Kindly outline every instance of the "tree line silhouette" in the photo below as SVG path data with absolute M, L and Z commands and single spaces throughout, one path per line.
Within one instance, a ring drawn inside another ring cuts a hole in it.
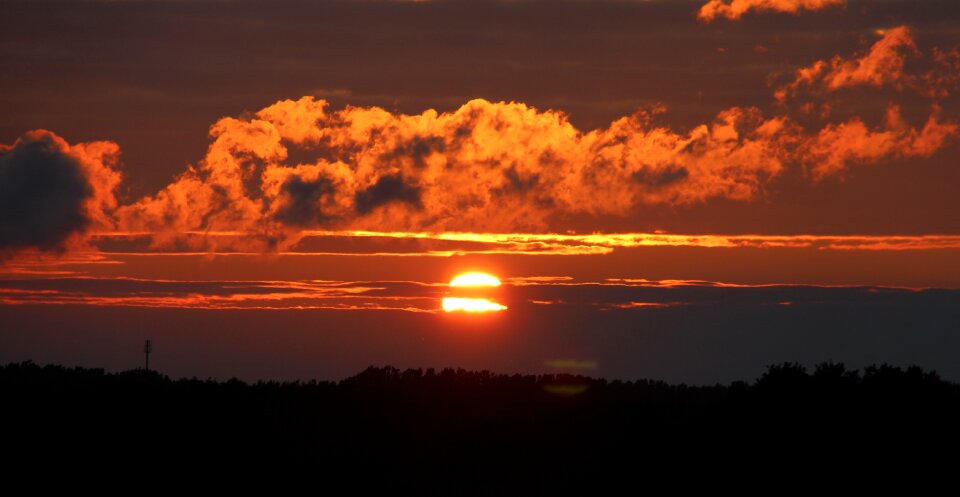
M 796 362 L 771 365 L 756 381 L 697 387 L 651 380 L 619 381 L 570 374 L 512 375 L 457 369 L 428 370 L 373 367 L 341 381 L 246 382 L 191 378 L 175 379 L 144 369 L 112 373 L 99 369 L 40 366 L 29 361 L 0 366 L 0 383 L 7 450 L 17 453 L 21 462 L 42 460 L 47 467 L 89 470 L 100 467 L 131 471 L 153 468 L 210 475 L 212 471 L 312 471 L 343 478 L 366 475 L 353 481 L 358 485 L 419 482 L 467 493 L 495 481 L 536 487 L 587 485 L 599 475 L 660 475 L 678 468 L 729 472 L 735 468 L 781 472 L 814 462 L 821 471 L 846 471 L 853 460 L 902 469 L 928 453 L 931 445 L 959 441 L 960 387 L 918 367 L 872 366 L 852 371 L 840 363 L 821 363 L 810 371 Z M 462 487 L 465 478 L 476 486 Z

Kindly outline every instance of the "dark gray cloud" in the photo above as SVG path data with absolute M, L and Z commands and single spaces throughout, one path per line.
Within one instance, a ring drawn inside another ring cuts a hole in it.
M 61 249 L 66 239 L 75 233 L 82 232 L 92 223 L 85 208 L 85 202 L 94 195 L 94 191 L 79 160 L 65 152 L 58 144 L 54 136 L 47 134 L 36 134 L 23 137 L 10 149 L 0 152 L 0 253 L 28 247 L 36 247 L 43 250 Z
M 655 170 L 651 168 L 643 168 L 632 174 L 632 178 L 637 182 L 655 189 L 666 186 L 681 180 L 686 179 L 689 175 L 689 170 L 682 166 L 676 165 L 672 167 L 659 170 Z
M 313 181 L 305 180 L 298 176 L 292 176 L 282 185 L 281 189 L 286 201 L 274 216 L 278 221 L 297 226 L 303 226 L 315 223 L 321 223 L 331 218 L 319 207 L 323 197 L 333 195 L 334 187 L 331 181 L 325 177 L 320 177 Z
M 366 214 L 378 207 L 393 202 L 403 202 L 415 207 L 421 207 L 420 190 L 417 186 L 407 184 L 401 174 L 380 177 L 375 184 L 364 190 L 356 192 L 355 201 L 357 212 L 361 214 Z
M 408 160 L 412 162 L 414 166 L 420 168 L 424 167 L 426 158 L 435 153 L 442 153 L 446 148 L 446 143 L 443 137 L 435 136 L 418 136 L 411 139 L 407 142 L 402 143 L 389 152 L 381 155 L 381 160 L 385 162 L 391 162 L 401 160 Z

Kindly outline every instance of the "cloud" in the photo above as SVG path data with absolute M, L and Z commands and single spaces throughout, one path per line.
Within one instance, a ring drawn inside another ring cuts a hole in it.
M 783 102 L 800 97 L 821 97 L 839 90 L 859 87 L 892 88 L 897 91 L 910 90 L 922 96 L 936 100 L 946 98 L 960 83 L 960 49 L 945 50 L 934 46 L 928 55 L 918 48 L 913 32 L 905 25 L 887 30 L 878 30 L 882 37 L 872 45 L 868 51 L 848 59 L 838 55 L 828 60 L 817 60 L 812 64 L 796 70 L 793 80 L 777 88 L 774 95 L 778 101 Z M 911 71 L 906 70 L 908 59 L 914 67 Z
M 838 55 L 829 60 L 820 60 L 796 70 L 793 80 L 777 89 L 774 96 L 782 103 L 798 99 L 801 110 L 809 114 L 819 108 L 819 118 L 827 119 L 840 101 L 828 98 L 837 91 L 860 87 L 891 88 L 899 92 L 908 89 L 936 101 L 948 96 L 960 81 L 960 52 L 933 48 L 928 58 L 918 47 L 911 30 L 904 25 L 891 29 L 877 32 L 883 36 L 863 53 L 848 58 Z M 957 124 L 941 119 L 941 107 L 934 102 L 928 120 L 920 127 L 912 127 L 902 117 L 899 105 L 891 102 L 881 125 L 871 126 L 856 116 L 839 123 L 828 123 L 799 142 L 796 151 L 796 161 L 804 165 L 815 182 L 830 176 L 843 176 L 852 164 L 872 164 L 884 159 L 908 157 L 928 157 L 947 144 L 958 132 Z M 911 72 L 906 70 L 908 58 L 916 60 Z
M 259 236 L 250 241 L 256 245 L 273 244 L 277 234 L 263 229 L 264 207 L 261 199 L 249 196 L 247 183 L 254 182 L 274 188 L 274 198 L 280 198 L 282 184 L 268 183 L 268 178 L 277 176 L 265 174 L 262 180 L 259 164 L 272 163 L 286 158 L 287 150 L 280 142 L 280 130 L 296 138 L 303 130 L 297 126 L 296 115 L 284 120 L 284 125 L 279 129 L 271 123 L 257 119 L 223 118 L 211 127 L 210 133 L 214 138 L 203 161 L 198 165 L 190 168 L 156 195 L 119 209 L 117 213 L 121 228 L 154 232 L 157 243 L 163 244 L 175 241 L 178 232 L 190 230 L 212 230 L 217 231 L 236 230 L 259 231 Z
M 916 128 L 904 121 L 897 106 L 892 104 L 882 125 L 871 127 L 858 117 L 807 131 L 787 116 L 764 117 L 758 109 L 736 107 L 722 111 L 711 121 L 682 132 L 654 124 L 662 109 L 640 112 L 613 121 L 609 126 L 587 132 L 576 129 L 561 112 L 536 109 L 522 103 L 472 100 L 449 114 L 429 110 L 417 115 L 396 114 L 377 107 L 351 107 L 329 112 L 325 101 L 309 97 L 279 102 L 245 118 L 223 118 L 210 129 L 213 140 L 205 157 L 157 194 L 118 210 L 120 230 L 153 233 L 155 246 L 186 242 L 183 233 L 244 233 L 245 237 L 189 237 L 193 249 L 211 249 L 210 243 L 230 243 L 233 250 L 284 249 L 299 241 L 308 230 L 509 232 L 562 232 L 572 216 L 627 216 L 648 205 L 688 206 L 718 198 L 747 202 L 763 196 L 768 185 L 791 166 L 803 166 L 815 181 L 844 174 L 852 164 L 872 164 L 888 158 L 929 156 L 944 146 L 959 130 L 954 123 L 942 120 L 937 105 L 924 125 Z
M 764 119 L 756 109 L 733 108 L 720 113 L 715 120 L 683 133 L 652 124 L 656 112 L 642 112 L 616 120 L 609 127 L 588 132 L 577 130 L 560 111 L 540 111 L 525 104 L 472 100 L 450 114 L 428 110 L 418 115 L 403 115 L 376 108 L 351 107 L 328 113 L 326 101 L 305 98 L 281 101 L 245 119 L 224 118 L 211 128 L 212 143 L 205 158 L 159 193 L 119 210 L 121 230 L 155 232 L 172 234 L 187 231 L 242 231 L 260 234 L 263 240 L 281 239 L 302 228 L 399 230 L 542 231 L 555 229 L 557 220 L 570 214 L 624 215 L 642 204 L 687 205 L 719 197 L 746 201 L 761 195 L 767 182 L 781 173 L 783 149 L 795 131 L 785 118 Z M 287 160 L 291 149 L 296 149 L 297 164 Z
M 325 176 L 317 176 L 312 179 L 305 179 L 301 176 L 292 174 L 285 179 L 280 187 L 282 194 L 286 198 L 278 201 L 274 211 L 273 218 L 294 225 L 307 225 L 322 222 L 330 217 L 320 206 L 324 197 L 335 193 L 332 181 Z
M 350 311 L 390 310 L 423 313 L 440 313 L 447 294 L 433 282 L 401 281 L 271 280 L 210 280 L 206 281 L 110 277 L 65 276 L 48 278 L 7 278 L 0 281 L 0 305 L 90 305 L 94 306 L 237 310 L 290 309 L 320 309 Z M 524 312 L 538 306 L 555 306 L 599 309 L 605 311 L 653 312 L 684 306 L 689 311 L 699 308 L 716 306 L 719 301 L 729 305 L 779 306 L 787 303 L 806 306 L 822 305 L 825 301 L 855 303 L 867 300 L 888 305 L 911 298 L 952 304 L 960 290 L 850 285 L 750 284 L 697 280 L 637 280 L 631 279 L 581 280 L 569 279 L 561 284 L 539 282 L 517 285 L 507 283 L 499 297 L 511 312 Z M 552 359 L 543 364 L 555 369 L 591 369 L 597 366 L 590 361 L 567 359 Z M 488 300 L 486 304 L 501 310 L 502 305 Z
M 949 96 L 960 84 L 960 49 L 954 48 L 946 50 L 934 46 L 930 57 L 934 66 L 928 72 L 919 76 L 915 82 L 915 86 L 920 94 L 926 97 L 934 99 L 943 99 Z
M 777 89 L 775 95 L 778 100 L 783 101 L 796 94 L 803 88 L 816 92 L 826 92 L 858 86 L 868 86 L 879 87 L 887 85 L 901 86 L 905 78 L 904 66 L 907 55 L 919 53 L 911 32 L 906 26 L 900 26 L 883 32 L 882 38 L 873 44 L 867 53 L 849 60 L 839 55 L 834 56 L 830 61 L 818 60 L 812 64 L 797 70 L 793 81 Z
M 406 184 L 401 174 L 381 176 L 376 183 L 362 191 L 357 192 L 355 196 L 356 211 L 360 214 L 368 214 L 378 207 L 391 202 L 403 202 L 418 208 L 423 206 L 420 200 L 420 191 L 418 187 Z
M 31 248 L 47 251 L 62 251 L 71 243 L 80 241 L 84 233 L 93 228 L 112 229 L 114 225 L 109 213 L 117 204 L 114 192 L 121 179 L 120 173 L 114 169 L 119 157 L 119 147 L 113 142 L 93 142 L 71 145 L 54 133 L 36 129 L 25 134 L 12 145 L 0 145 L 0 254 Z
M 808 132 L 787 116 L 766 117 L 754 107 L 722 110 L 713 121 L 680 132 L 654 123 L 662 108 L 622 117 L 606 127 L 586 132 L 576 129 L 561 112 L 538 110 L 523 103 L 474 100 L 447 114 L 429 110 L 417 115 L 396 114 L 377 107 L 351 107 L 329 112 L 325 101 L 306 96 L 296 101 L 284 100 L 243 118 L 224 117 L 210 128 L 212 141 L 205 156 L 158 193 L 117 209 L 113 192 L 121 177 L 113 168 L 120 150 L 108 141 L 71 146 L 50 132 L 32 132 L 2 152 L 3 247 L 63 248 L 68 240 L 90 228 L 151 234 L 153 246 L 191 250 L 286 250 L 312 230 L 363 230 L 381 232 L 562 232 L 572 216 L 628 216 L 649 205 L 685 206 L 720 198 L 747 202 L 763 196 L 768 186 L 789 167 L 803 166 L 814 181 L 845 174 L 850 166 L 901 157 L 929 157 L 959 132 L 957 124 L 942 119 L 936 105 L 924 125 L 916 128 L 905 122 L 897 105 L 890 105 L 883 125 L 871 126 L 858 117 Z
M 0 282 L 0 305 L 86 305 L 120 307 L 178 308 L 189 309 L 318 309 L 341 310 L 386 310 L 430 313 L 440 311 L 440 294 L 428 284 L 412 282 L 286 281 L 216 281 L 158 280 L 120 277 L 99 278 L 85 277 L 59 277 L 39 279 L 6 279 Z
M 888 157 L 928 157 L 945 145 L 948 139 L 958 133 L 958 126 L 954 123 L 944 123 L 939 120 L 940 108 L 934 107 L 930 116 L 923 127 L 919 129 L 910 127 L 903 120 L 898 106 L 892 105 L 888 108 L 885 124 L 880 128 L 871 130 L 860 118 L 854 118 L 843 123 L 827 125 L 811 139 L 805 143 L 800 152 L 803 161 L 811 165 L 810 172 L 814 180 L 820 180 L 828 176 L 842 174 L 850 163 L 869 164 Z
M 846 4 L 846 0 L 710 0 L 701 7 L 698 13 L 698 19 L 704 22 L 710 22 L 718 18 L 726 18 L 732 20 L 738 20 L 749 11 L 770 11 L 797 14 L 802 10 L 816 11 L 830 6 Z
M 242 117 L 222 117 L 210 129 L 211 142 L 205 156 L 157 193 L 116 209 L 113 192 L 121 177 L 113 168 L 119 154 L 116 144 L 104 142 L 70 145 L 51 132 L 37 131 L 2 149 L 2 248 L 35 247 L 46 250 L 61 248 L 90 228 L 150 234 L 153 246 L 186 250 L 287 250 L 312 230 L 331 231 L 532 233 L 565 232 L 571 219 L 608 216 L 628 217 L 651 205 L 688 206 L 720 199 L 745 202 L 764 197 L 769 185 L 790 168 L 802 168 L 814 182 L 846 175 L 851 167 L 895 158 L 931 156 L 960 132 L 935 103 L 923 125 L 908 124 L 896 104 L 890 104 L 884 122 L 875 125 L 859 117 L 803 127 L 788 114 L 765 116 L 758 108 L 731 107 L 703 124 L 680 130 L 658 124 L 663 107 L 640 111 L 588 132 L 575 128 L 561 111 L 538 109 L 520 102 L 471 100 L 452 112 L 404 114 L 375 107 L 348 106 L 332 111 L 327 101 L 309 96 L 282 101 Z M 919 52 L 908 27 L 889 29 L 867 52 L 848 59 L 839 56 L 799 69 L 793 82 L 780 89 L 777 96 L 824 93 L 856 86 L 907 86 L 943 96 L 950 90 L 934 91 L 933 87 L 958 83 L 959 52 L 933 49 L 930 70 L 919 76 L 904 73 L 905 57 Z M 835 102 L 827 101 L 821 107 L 829 110 Z

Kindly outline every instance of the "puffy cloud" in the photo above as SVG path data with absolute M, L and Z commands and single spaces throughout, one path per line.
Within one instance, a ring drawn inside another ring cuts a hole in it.
M 910 29 L 906 25 L 878 32 L 883 36 L 865 52 L 848 59 L 838 55 L 829 61 L 819 60 L 796 71 L 793 81 L 777 89 L 775 96 L 782 103 L 799 97 L 801 111 L 810 114 L 819 111 L 819 118 L 827 119 L 839 101 L 823 98 L 838 90 L 856 87 L 892 87 L 898 91 L 909 89 L 935 100 L 946 97 L 960 80 L 960 57 L 956 52 L 934 48 L 929 59 L 919 50 Z M 959 130 L 955 123 L 941 120 L 941 108 L 935 103 L 925 125 L 915 128 L 904 121 L 898 105 L 890 103 L 883 124 L 870 127 L 858 116 L 844 122 L 827 124 L 798 143 L 795 160 L 805 165 L 813 181 L 819 181 L 830 176 L 843 176 L 852 164 L 874 164 L 883 159 L 902 157 L 927 157 L 941 149 Z M 925 70 L 909 72 L 905 70 L 908 56 L 927 64 Z
M 175 244 L 215 251 L 222 245 L 257 250 L 289 247 L 308 230 L 528 232 L 560 232 L 572 216 L 630 215 L 646 204 L 688 205 L 720 198 L 746 202 L 763 195 L 768 184 L 793 165 L 803 165 L 815 181 L 842 175 L 854 164 L 871 164 L 886 158 L 930 156 L 959 132 L 956 124 L 942 119 L 936 105 L 925 125 L 916 128 L 905 122 L 897 106 L 891 105 L 883 125 L 871 127 L 858 117 L 808 132 L 785 116 L 766 118 L 757 109 L 736 107 L 720 112 L 714 120 L 682 132 L 654 124 L 660 109 L 622 117 L 606 127 L 586 132 L 576 129 L 561 112 L 538 110 L 524 104 L 473 100 L 453 112 L 403 115 L 376 108 L 351 107 L 329 112 L 325 101 L 306 96 L 296 101 L 285 100 L 243 118 L 223 118 L 210 128 L 212 140 L 205 157 L 156 194 L 117 209 L 113 192 L 121 178 L 113 168 L 120 150 L 113 142 L 70 144 L 50 132 L 32 131 L 0 153 L 0 240 L 5 250 L 27 247 L 61 248 L 90 228 L 152 233 L 155 246 Z M 232 233 L 243 236 L 196 236 L 205 233 Z
M 272 165 L 265 169 L 263 175 L 262 193 L 265 198 L 270 199 L 266 218 L 285 224 L 302 227 L 320 226 L 353 216 L 354 178 L 349 166 L 341 162 L 329 163 L 321 160 L 318 164 L 287 167 Z
M 247 120 L 223 118 L 212 127 L 210 133 L 214 140 L 208 149 L 206 157 L 198 166 L 193 166 L 155 196 L 146 198 L 132 205 L 122 207 L 117 212 L 121 229 L 154 232 L 157 241 L 162 244 L 175 239 L 180 232 L 194 230 L 218 231 L 262 229 L 263 203 L 261 199 L 248 196 L 249 184 L 261 182 L 258 164 L 275 162 L 286 158 L 287 150 L 280 142 L 280 131 L 273 124 L 256 118 Z M 262 237 L 269 242 L 277 235 L 263 230 Z
M 536 109 L 522 103 L 473 100 L 450 113 L 428 110 L 418 115 L 397 114 L 377 107 L 352 107 L 330 111 L 327 101 L 307 97 L 279 102 L 241 118 L 223 117 L 210 128 L 211 143 L 205 156 L 158 193 L 117 209 L 113 192 L 121 177 L 113 168 L 119 152 L 115 143 L 103 142 L 70 145 L 52 133 L 36 130 L 0 152 L 0 249 L 27 247 L 60 248 L 90 227 L 152 233 L 155 246 L 178 244 L 215 251 L 221 243 L 252 250 L 283 248 L 298 241 L 305 230 L 522 232 L 564 232 L 569 219 L 581 216 L 630 216 L 646 205 L 691 205 L 719 198 L 745 202 L 758 198 L 787 167 L 804 167 L 814 181 L 846 174 L 850 167 L 898 157 L 926 157 L 936 152 L 959 132 L 956 123 L 942 119 L 937 105 L 924 125 L 915 128 L 904 120 L 897 105 L 890 105 L 884 123 L 874 126 L 857 117 L 807 130 L 785 115 L 766 117 L 757 109 L 736 107 L 722 111 L 711 121 L 681 132 L 655 123 L 663 108 L 638 112 L 588 132 L 576 129 L 562 112 Z M 781 100 L 803 88 L 823 92 L 854 86 L 908 85 L 939 97 L 947 94 L 934 88 L 957 83 L 958 51 L 932 51 L 933 69 L 921 77 L 904 75 L 905 56 L 918 51 L 908 27 L 892 28 L 864 54 L 850 59 L 838 57 L 799 69 L 793 82 L 778 91 Z M 820 103 L 821 117 L 827 119 L 835 102 Z M 204 237 L 211 232 L 243 236 Z M 812 101 L 800 108 L 816 109 Z
M 910 30 L 904 25 L 883 32 L 882 38 L 873 44 L 867 53 L 849 60 L 839 55 L 835 56 L 829 61 L 819 60 L 808 66 L 798 69 L 793 81 L 777 89 L 775 95 L 778 100 L 784 101 L 805 87 L 815 92 L 833 91 L 844 88 L 859 86 L 869 86 L 880 87 L 886 85 L 900 86 L 905 79 L 904 66 L 907 54 L 919 54 Z
M 814 180 L 820 180 L 828 176 L 842 174 L 850 163 L 872 163 L 887 157 L 925 157 L 931 155 L 942 147 L 949 138 L 957 134 L 958 126 L 954 123 L 944 123 L 939 120 L 939 108 L 935 107 L 925 125 L 920 129 L 912 128 L 904 122 L 898 106 L 892 105 L 888 108 L 885 124 L 882 128 L 870 130 L 861 119 L 855 118 L 840 124 L 828 125 L 804 144 L 800 151 L 801 159 L 811 165 L 810 172 Z
M 182 233 L 243 232 L 254 249 L 295 243 L 303 230 L 528 232 L 561 232 L 570 216 L 630 215 L 646 204 L 689 205 L 720 198 L 746 202 L 763 195 L 767 185 L 791 165 L 804 165 L 814 180 L 842 174 L 852 165 L 873 163 L 886 158 L 932 155 L 957 133 L 957 125 L 942 121 L 936 108 L 925 125 L 916 129 L 904 121 L 896 105 L 891 107 L 883 125 L 871 128 L 858 117 L 808 132 L 785 116 L 766 118 L 755 108 L 733 108 L 720 112 L 714 120 L 682 132 L 654 124 L 660 109 L 623 117 L 600 129 L 584 132 L 575 128 L 561 112 L 537 110 L 525 104 L 472 100 L 449 114 L 428 110 L 418 115 L 395 114 L 380 108 L 349 107 L 329 112 L 325 101 L 307 97 L 277 103 L 244 119 L 223 118 L 210 129 L 213 140 L 205 158 L 156 195 L 117 210 L 122 230 L 155 233 L 155 243 L 183 242 Z M 192 243 L 208 244 L 203 238 L 191 237 Z
M 609 127 L 584 133 L 572 126 L 561 112 L 537 110 L 524 104 L 472 100 L 450 114 L 429 110 L 419 115 L 394 114 L 379 108 L 350 107 L 327 113 L 326 102 L 307 97 L 279 102 L 245 119 L 224 118 L 211 128 L 213 140 L 206 157 L 159 193 L 118 211 L 123 230 L 157 232 L 172 235 L 186 231 L 242 231 L 260 234 L 266 240 L 282 239 L 303 228 L 400 230 L 537 231 L 557 229 L 555 222 L 568 214 L 625 215 L 641 204 L 691 204 L 718 197 L 747 201 L 762 193 L 765 183 L 782 173 L 784 149 L 795 139 L 796 129 L 785 118 L 764 119 L 756 109 L 734 108 L 720 113 L 716 120 L 683 133 L 652 124 L 655 112 L 637 114 L 616 120 Z M 313 158 L 288 164 L 288 155 Z
M 419 187 L 408 185 L 401 174 L 391 175 L 381 176 L 376 183 L 365 189 L 356 193 L 355 198 L 356 209 L 359 214 L 365 214 L 369 213 L 379 206 L 392 202 L 404 202 L 413 207 L 422 207 Z
M 113 229 L 111 211 L 118 205 L 113 192 L 121 180 L 121 174 L 114 169 L 119 157 L 119 147 L 113 142 L 93 142 L 71 145 L 54 133 L 43 130 L 35 130 L 25 134 L 11 145 L 0 145 L 0 254 L 8 254 L 21 249 L 62 250 L 72 243 L 81 241 L 84 233 L 91 229 Z
M 734 20 L 738 20 L 749 11 L 770 11 L 796 14 L 803 10 L 816 11 L 830 6 L 846 4 L 845 0 L 710 0 L 701 7 L 698 13 L 698 19 L 704 22 L 710 22 L 719 17 Z
M 775 92 L 776 99 L 782 102 L 798 97 L 813 97 L 822 96 L 845 88 L 864 87 L 892 87 L 898 91 L 911 90 L 925 97 L 937 100 L 945 98 L 960 84 L 960 49 L 945 50 L 934 46 L 928 54 L 921 51 L 916 44 L 912 31 L 906 25 L 891 29 L 878 31 L 882 36 L 867 52 L 848 59 L 838 55 L 829 60 L 819 60 L 810 65 L 796 70 L 792 81 L 778 88 Z M 909 58 L 912 67 L 910 71 L 905 70 Z

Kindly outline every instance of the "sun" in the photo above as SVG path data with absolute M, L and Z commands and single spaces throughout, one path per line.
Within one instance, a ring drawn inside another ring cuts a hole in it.
M 447 312 L 459 311 L 470 312 L 482 312 L 501 311 L 507 309 L 507 307 L 487 299 L 481 298 L 462 298 L 448 297 L 443 299 L 442 304 L 443 310 Z
M 442 309 L 447 312 L 461 311 L 471 313 L 493 312 L 506 310 L 507 307 L 491 299 L 474 296 L 478 290 L 493 289 L 501 285 L 500 280 L 494 276 L 486 273 L 476 272 L 469 272 L 458 275 L 449 283 L 449 287 L 454 290 L 454 295 L 442 298 Z M 472 289 L 469 293 L 470 297 L 462 297 L 463 291 L 457 292 L 457 289 L 465 290 Z M 456 296 L 459 292 L 460 296 Z
M 501 283 L 499 279 L 489 274 L 477 272 L 468 272 L 456 276 L 449 284 L 450 287 L 497 287 L 501 285 Z

